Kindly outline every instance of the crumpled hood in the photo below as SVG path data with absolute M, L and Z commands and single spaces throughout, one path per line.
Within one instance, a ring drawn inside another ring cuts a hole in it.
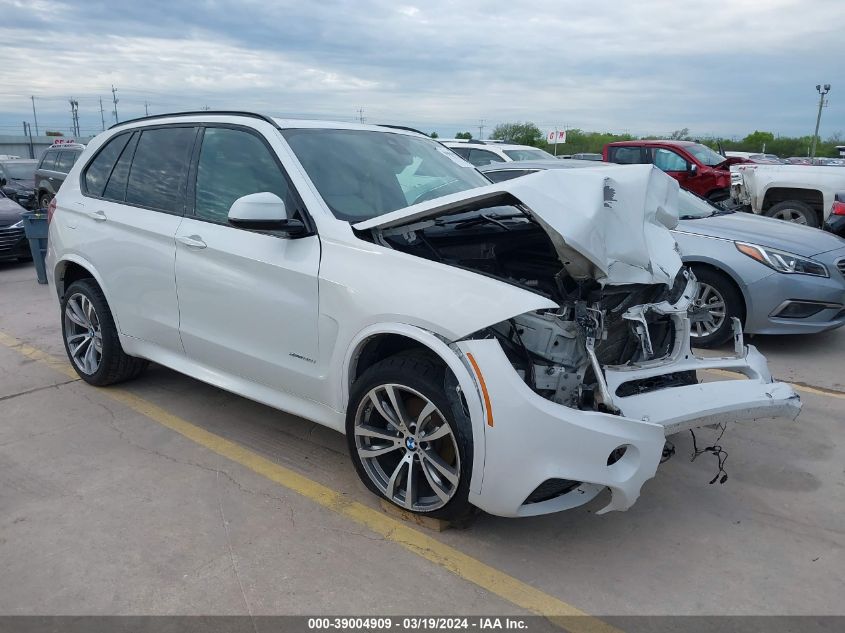
M 794 223 L 742 212 L 732 214 L 689 220 L 681 220 L 676 230 L 699 235 L 730 240 L 742 241 L 787 251 L 802 256 L 808 257 L 841 248 L 845 242 L 834 234 Z
M 510 194 L 525 205 L 531 215 L 546 231 L 567 271 L 575 279 L 593 279 L 603 284 L 672 284 L 682 264 L 670 231 L 678 222 L 678 182 L 650 165 L 639 165 L 604 167 L 598 164 L 595 168 L 572 170 L 548 170 L 484 187 L 472 189 L 404 208 L 354 225 L 355 230 L 397 227 L 440 216 L 464 207 L 468 204 L 500 198 L 502 194 Z

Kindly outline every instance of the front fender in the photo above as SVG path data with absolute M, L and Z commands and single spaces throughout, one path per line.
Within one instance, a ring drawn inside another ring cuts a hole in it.
M 350 380 L 356 359 L 367 342 L 376 336 L 388 334 L 399 335 L 416 341 L 436 354 L 446 365 L 456 378 L 460 388 L 464 395 L 472 427 L 473 447 L 473 470 L 470 482 L 470 489 L 476 493 L 480 491 L 484 469 L 485 441 L 484 413 L 480 391 L 461 352 L 438 335 L 416 326 L 403 323 L 380 323 L 365 328 L 355 335 L 348 347 L 342 365 L 340 390 L 341 396 L 341 410 L 345 411 L 348 405 L 350 394 Z

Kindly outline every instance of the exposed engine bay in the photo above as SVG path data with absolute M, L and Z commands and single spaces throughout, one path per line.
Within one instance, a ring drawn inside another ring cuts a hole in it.
M 576 279 L 567 269 L 546 230 L 534 219 L 527 208 L 512 196 L 503 194 L 499 199 L 407 225 L 371 231 L 372 240 L 393 249 L 483 274 L 543 295 L 557 303 L 560 309 L 525 313 L 483 329 L 466 337 L 471 339 L 496 338 L 517 373 L 533 391 L 547 399 L 575 409 L 618 412 L 604 378 L 603 368 L 663 358 L 672 350 L 678 330 L 670 312 L 687 312 L 681 296 L 690 294 L 689 285 L 695 283 L 690 271 L 681 269 L 670 288 L 667 284 L 638 284 L 604 285 L 591 278 Z M 693 371 L 661 376 L 635 386 L 621 385 L 620 396 L 697 382 Z M 649 307 L 658 305 L 670 308 L 661 311 Z

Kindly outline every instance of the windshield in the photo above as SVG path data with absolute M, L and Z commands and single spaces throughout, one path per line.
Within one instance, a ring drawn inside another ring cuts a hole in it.
M 515 161 L 530 160 L 539 160 L 554 159 L 555 157 L 547 152 L 539 149 L 518 149 L 516 150 L 503 150 L 504 153 L 510 158 Z
M 29 179 L 30 180 L 34 179 L 34 174 L 36 163 L 27 161 L 22 163 L 16 162 L 6 162 L 2 164 L 3 170 L 7 175 L 8 178 L 19 180 Z
M 488 180 L 456 154 L 433 140 L 397 133 L 362 130 L 324 129 L 288 129 L 281 132 L 327 205 L 337 218 L 354 223 L 370 219 L 413 204 L 489 184 Z
M 678 193 L 678 207 L 680 219 L 697 219 L 709 217 L 715 214 L 720 214 L 725 212 L 720 209 L 715 207 L 705 200 L 681 188 Z
M 707 166 L 715 166 L 725 161 L 726 159 L 718 153 L 706 146 L 701 144 L 696 143 L 683 148 L 695 157 L 698 161 Z

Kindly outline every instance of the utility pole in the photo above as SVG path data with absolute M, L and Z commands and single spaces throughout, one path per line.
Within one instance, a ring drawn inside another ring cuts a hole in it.
M 34 96 L 31 96 L 33 112 L 35 127 L 36 132 L 36 136 L 40 135 L 39 134 L 35 104 L 35 100 Z
M 114 108 L 113 112 L 115 123 L 119 122 L 117 106 L 119 100 L 117 99 L 116 94 L 116 90 L 113 84 L 111 89 L 113 96 L 113 102 Z
M 359 123 L 363 124 L 365 120 L 364 114 L 364 110 L 361 106 L 357 111 L 358 113 Z
M 103 104 L 102 99 L 100 96 L 99 101 L 100 106 L 101 118 L 102 130 L 105 131 L 104 106 L 103 108 Z
M 483 140 L 483 131 L 485 127 L 485 120 L 481 118 L 479 126 L 479 140 Z
M 831 87 L 830 84 L 824 84 L 823 87 L 820 83 L 816 88 L 820 95 L 817 118 L 814 135 L 812 141 L 812 146 L 810 154 L 811 159 L 815 159 L 820 122 L 823 108 L 825 104 L 825 97 L 829 92 Z
M 145 100 L 144 106 L 145 108 L 145 116 L 149 116 L 148 105 L 147 101 Z
M 31 126 L 25 121 L 23 122 L 24 135 L 28 137 L 29 141 L 29 148 L 30 158 L 33 159 L 35 158 L 34 151 Z
M 78 117 L 78 102 L 72 98 L 69 101 L 71 108 L 72 120 L 73 134 L 77 137 L 81 136 L 80 135 Z

